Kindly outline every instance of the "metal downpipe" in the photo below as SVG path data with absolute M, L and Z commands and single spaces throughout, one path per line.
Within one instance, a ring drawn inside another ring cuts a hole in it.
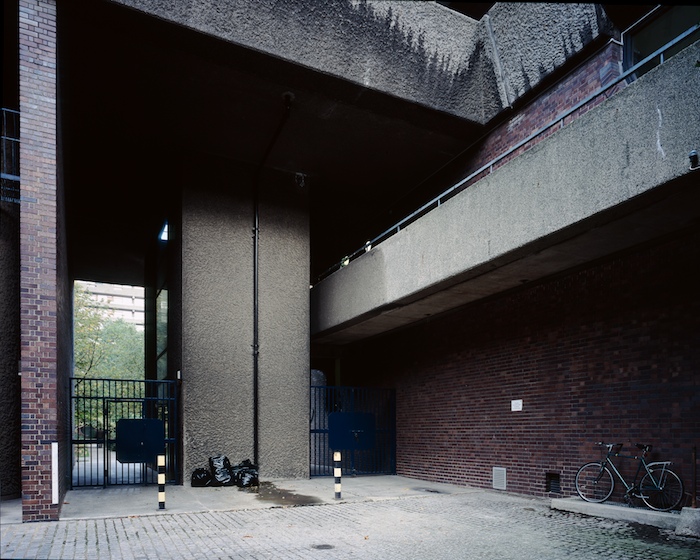
M 285 92 L 282 97 L 284 104 L 284 113 L 259 165 L 254 182 L 253 203 L 254 207 L 253 232 L 253 342 L 252 346 L 253 356 L 253 409 L 254 463 L 259 469 L 259 356 L 260 352 L 259 335 L 259 251 L 260 221 L 259 217 L 260 205 L 260 180 L 265 165 L 289 116 L 294 95 L 290 92 Z

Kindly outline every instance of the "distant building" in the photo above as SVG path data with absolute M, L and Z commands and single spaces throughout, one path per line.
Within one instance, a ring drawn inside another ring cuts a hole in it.
M 93 297 L 97 301 L 104 305 L 110 312 L 111 319 L 120 319 L 135 326 L 138 330 L 143 331 L 145 322 L 145 308 L 144 287 L 81 281 L 76 281 L 88 291 Z

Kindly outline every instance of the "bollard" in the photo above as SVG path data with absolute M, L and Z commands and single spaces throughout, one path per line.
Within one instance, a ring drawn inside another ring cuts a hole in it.
M 334 454 L 334 466 L 335 488 L 335 499 L 341 499 L 341 452 L 337 451 Z
M 158 473 L 158 493 L 159 509 L 165 509 L 165 455 L 158 455 L 157 459 Z

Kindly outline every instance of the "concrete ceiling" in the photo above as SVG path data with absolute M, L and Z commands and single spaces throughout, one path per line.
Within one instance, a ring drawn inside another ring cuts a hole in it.
M 310 192 L 312 244 L 311 278 L 396 220 L 405 210 L 443 186 L 425 180 L 467 147 L 481 132 L 475 124 L 247 49 L 212 38 L 100 0 L 75 0 L 58 4 L 60 131 L 71 273 L 77 278 L 144 285 L 144 258 L 166 218 L 170 202 L 177 199 L 183 165 L 196 177 L 197 170 L 215 160 L 231 162 L 233 188 L 253 188 L 237 179 L 258 168 L 283 114 L 283 94 L 290 91 L 294 96 L 290 117 L 266 163 L 269 170 L 288 174 L 291 182 L 296 172 L 305 174 Z

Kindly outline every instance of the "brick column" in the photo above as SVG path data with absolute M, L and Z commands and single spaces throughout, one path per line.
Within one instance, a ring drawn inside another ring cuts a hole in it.
M 21 205 L 20 210 L 20 289 L 21 353 L 22 495 L 23 521 L 57 520 L 60 507 L 52 502 L 52 443 L 58 439 L 57 386 L 57 251 L 56 84 L 56 0 L 19 0 L 20 168 Z

